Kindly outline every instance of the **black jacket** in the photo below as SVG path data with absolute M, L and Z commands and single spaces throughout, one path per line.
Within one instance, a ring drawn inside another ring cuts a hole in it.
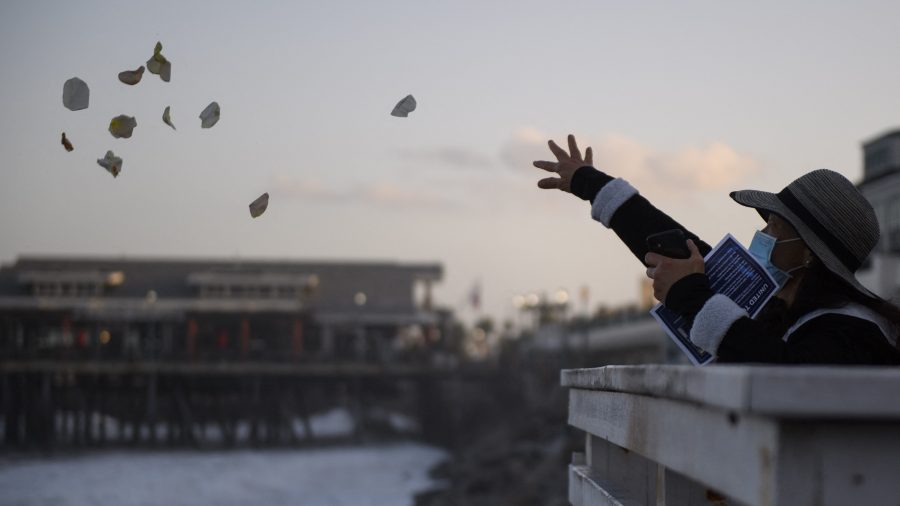
M 895 365 L 900 364 L 900 351 L 890 343 L 878 325 L 866 319 L 840 314 L 826 314 L 816 317 L 801 325 L 784 340 L 781 333 L 774 333 L 763 323 L 745 316 L 736 318 L 722 329 L 717 350 L 708 350 L 716 355 L 718 362 L 728 362 Z M 615 208 L 607 224 L 642 263 L 647 252 L 646 237 L 652 234 L 675 228 L 683 230 L 687 238 L 692 239 L 704 257 L 712 248 L 636 192 Z M 677 281 L 667 294 L 665 305 L 694 321 L 714 295 L 704 274 L 694 274 Z M 601 191 L 613 178 L 591 167 L 582 167 L 575 172 L 571 184 L 573 194 L 596 205 L 596 200 Z

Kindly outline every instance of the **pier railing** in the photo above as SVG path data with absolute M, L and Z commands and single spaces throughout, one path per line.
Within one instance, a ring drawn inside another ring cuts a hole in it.
M 876 368 L 714 366 L 703 368 L 688 366 L 613 366 L 561 371 L 562 386 L 569 388 L 569 424 L 586 432 L 584 453 L 576 453 L 569 468 L 569 501 L 574 505 L 893 505 L 900 504 L 900 369 Z

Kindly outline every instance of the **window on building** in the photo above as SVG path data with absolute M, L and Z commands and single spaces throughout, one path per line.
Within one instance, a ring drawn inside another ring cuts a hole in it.
M 296 295 L 296 288 L 291 286 L 278 286 L 278 298 L 286 299 L 289 298 L 294 298 Z
M 885 249 L 887 253 L 900 254 L 900 230 L 894 230 L 890 232 L 882 240 L 886 243 Z
M 889 234 L 896 231 L 900 230 L 900 202 L 896 201 L 890 203 L 887 215 L 887 219 L 886 228 Z
M 205 296 L 211 298 L 222 298 L 225 293 L 224 287 L 220 285 L 210 285 L 205 287 Z
M 91 283 L 85 282 L 75 284 L 75 295 L 81 297 L 89 297 L 95 295 L 95 285 Z
M 44 297 L 53 296 L 57 294 L 57 285 L 53 283 L 34 283 L 34 295 Z
M 883 147 L 871 151 L 865 154 L 865 167 L 867 171 L 874 171 L 876 175 L 879 169 L 888 162 L 888 152 L 887 148 Z

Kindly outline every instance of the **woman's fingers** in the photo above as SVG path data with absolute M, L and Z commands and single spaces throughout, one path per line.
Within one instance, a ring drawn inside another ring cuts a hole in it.
M 589 146 L 586 150 L 585 157 L 585 161 L 584 159 L 586 165 L 593 166 L 593 155 L 592 148 L 590 147 Z
M 692 258 L 695 257 L 700 258 L 702 261 L 702 256 L 699 251 L 699 250 L 695 244 L 690 238 L 686 242 Z
M 651 279 L 654 279 L 655 272 L 655 268 L 651 267 L 648 267 L 646 270 L 646 276 Z
M 538 187 L 544 189 L 559 189 L 561 180 L 560 178 L 546 178 L 538 181 Z
M 557 160 L 561 162 L 570 158 L 569 154 L 564 150 L 557 145 L 553 140 L 549 140 L 548 143 L 549 147 L 555 156 L 556 156 Z
M 567 139 L 570 152 L 570 157 L 578 160 L 582 160 L 582 156 L 580 151 L 577 145 L 575 138 L 573 134 L 569 134 Z
M 556 172 L 558 168 L 558 162 L 542 161 L 534 161 L 533 164 L 535 167 L 543 169 L 552 172 Z

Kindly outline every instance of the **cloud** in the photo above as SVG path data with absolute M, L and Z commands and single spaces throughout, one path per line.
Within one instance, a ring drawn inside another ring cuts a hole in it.
M 635 141 L 621 136 L 609 136 L 600 140 L 596 146 L 595 162 L 598 167 L 609 167 L 611 172 L 632 181 L 637 185 L 666 188 L 691 189 L 704 191 L 733 189 L 738 183 L 762 171 L 762 166 L 750 156 L 742 154 L 730 146 L 721 142 L 713 142 L 701 147 L 687 147 L 674 152 L 658 152 Z
M 352 195 L 346 191 L 340 191 L 335 188 L 325 185 L 321 180 L 309 178 L 299 179 L 283 175 L 275 175 L 272 180 L 272 184 L 278 193 L 285 196 L 306 199 L 332 201 L 349 199 Z
M 471 149 L 458 146 L 445 146 L 445 147 L 410 149 L 404 149 L 398 152 L 401 159 L 413 162 L 425 164 L 437 164 L 450 166 L 464 169 L 469 168 L 476 168 L 489 167 L 495 165 L 495 161 L 491 158 Z
M 312 201 L 339 203 L 351 202 L 366 205 L 372 204 L 384 207 L 412 207 L 427 208 L 448 207 L 456 205 L 453 201 L 428 189 L 409 185 L 402 185 L 391 182 L 377 182 L 353 185 L 343 188 L 326 184 L 320 180 L 308 178 L 296 178 L 283 175 L 279 175 L 272 178 L 273 193 L 290 198 Z
M 733 189 L 736 184 L 762 171 L 762 165 L 751 157 L 722 142 L 712 142 L 700 147 L 690 146 L 671 152 L 661 152 L 623 135 L 612 134 L 596 138 L 579 138 L 579 146 L 583 150 L 592 145 L 594 153 L 594 165 L 613 176 L 625 178 L 640 189 L 658 192 L 668 189 L 710 191 Z M 533 129 L 520 129 L 501 149 L 501 157 L 508 166 L 517 169 L 535 170 L 531 164 L 532 160 L 552 160 L 553 156 L 545 144 L 550 136 Z M 555 140 L 564 147 L 565 136 L 556 136 Z
M 505 143 L 500 150 L 500 158 L 508 167 L 518 170 L 533 170 L 532 161 L 546 159 L 552 156 L 547 146 L 547 141 L 550 137 L 537 130 L 530 128 L 522 128 L 513 133 L 513 138 Z

